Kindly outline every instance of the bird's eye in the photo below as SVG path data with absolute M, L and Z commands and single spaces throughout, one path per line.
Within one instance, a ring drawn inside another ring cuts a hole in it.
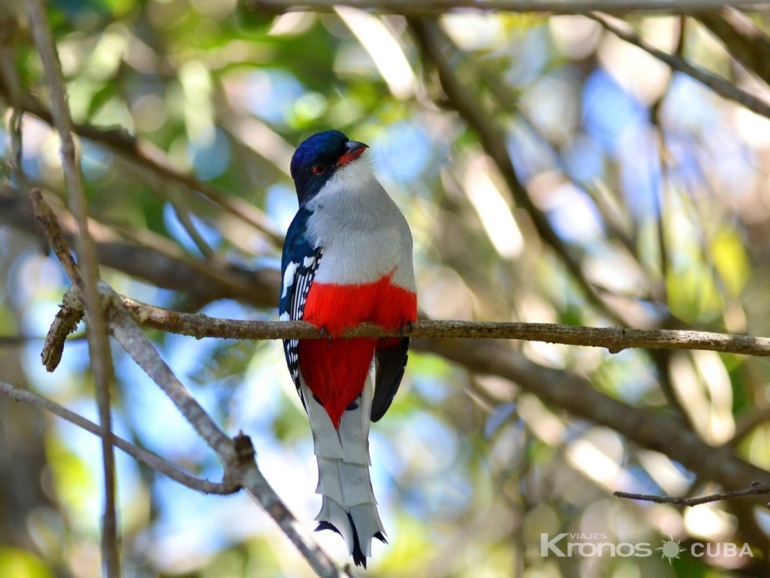
M 319 164 L 312 166 L 312 172 L 316 175 L 323 175 L 326 171 L 326 167 L 323 165 Z

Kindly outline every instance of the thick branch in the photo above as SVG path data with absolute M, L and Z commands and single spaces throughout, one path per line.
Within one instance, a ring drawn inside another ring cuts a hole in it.
M 533 0 L 424 0 L 417 2 L 410 0 L 304 0 L 299 2 L 291 0 L 242 0 L 242 4 L 249 9 L 278 13 L 300 10 L 323 12 L 331 12 L 338 5 L 375 10 L 379 12 L 418 16 L 435 16 L 449 12 L 474 10 L 481 12 L 534 12 L 558 14 L 586 14 L 592 11 L 599 11 L 611 13 L 644 12 L 670 13 L 695 12 L 728 6 L 745 7 L 762 6 L 766 4 L 766 0 L 749 0 L 744 2 L 713 0 Z
M 488 341 L 415 340 L 413 347 L 417 350 L 438 354 L 465 367 L 472 372 L 484 375 L 496 375 L 512 381 L 550 405 L 562 408 L 574 415 L 584 417 L 614 430 L 639 446 L 661 452 L 703 478 L 715 481 L 730 490 L 741 489 L 753 480 L 770 487 L 770 473 L 737 457 L 729 446 L 713 447 L 703 441 L 681 421 L 663 413 L 637 408 L 597 391 L 584 378 L 559 370 L 540 366 L 502 344 Z
M 719 10 L 705 12 L 698 15 L 698 20 L 723 42 L 731 56 L 749 70 L 755 73 L 767 83 L 770 84 L 770 39 L 748 16 L 729 6 L 725 6 Z

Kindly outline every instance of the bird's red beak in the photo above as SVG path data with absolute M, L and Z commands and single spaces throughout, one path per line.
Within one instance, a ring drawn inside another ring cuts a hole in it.
M 368 147 L 366 144 L 356 141 L 350 141 L 346 143 L 347 151 L 338 159 L 338 166 L 343 166 L 351 162 L 361 156 Z

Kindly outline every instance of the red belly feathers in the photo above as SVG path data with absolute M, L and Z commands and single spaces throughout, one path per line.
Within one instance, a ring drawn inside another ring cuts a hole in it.
M 324 327 L 332 337 L 339 337 L 346 329 L 364 322 L 371 322 L 390 330 L 400 329 L 405 323 L 417 321 L 417 303 L 415 294 L 390 282 L 392 273 L 373 283 L 357 285 L 342 285 L 314 283 L 310 287 L 304 309 L 303 319 L 318 327 Z M 338 427 L 342 414 L 361 392 L 376 349 L 392 345 L 393 339 L 360 338 L 342 339 L 299 340 L 299 358 L 300 368 L 310 389 L 323 405 L 330 417 L 334 426 Z

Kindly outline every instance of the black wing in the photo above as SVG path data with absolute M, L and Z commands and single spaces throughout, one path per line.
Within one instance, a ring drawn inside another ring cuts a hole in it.
M 305 236 L 306 225 L 310 212 L 305 209 L 300 209 L 288 230 L 282 257 L 282 284 L 279 305 L 280 318 L 290 320 L 302 320 L 306 299 L 311 286 L 322 255 L 322 249 L 311 247 Z M 290 374 L 304 405 L 299 379 L 298 339 L 289 339 L 283 341 L 285 355 Z
M 410 338 L 406 337 L 400 339 L 396 345 L 387 348 L 377 349 L 375 354 L 376 364 L 376 379 L 371 414 L 371 421 L 376 422 L 382 418 L 389 408 L 398 389 L 404 373 L 408 357 Z

